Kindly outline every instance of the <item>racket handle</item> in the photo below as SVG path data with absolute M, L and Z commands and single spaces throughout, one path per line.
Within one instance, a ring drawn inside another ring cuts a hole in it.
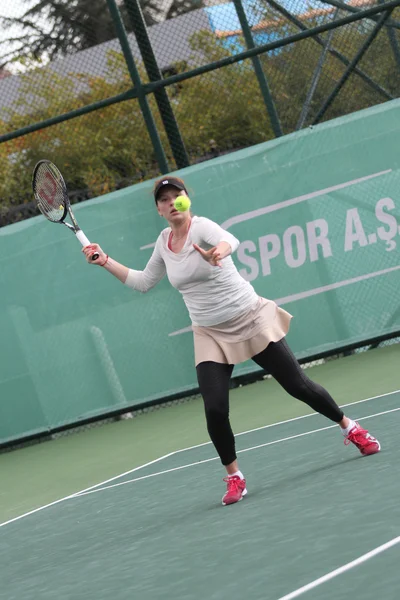
M 75 232 L 78 239 L 82 245 L 84 247 L 90 245 L 90 242 L 84 233 L 80 229 Z M 91 261 L 97 260 L 99 257 L 99 253 L 95 252 L 91 257 Z
M 75 233 L 77 238 L 82 245 L 84 247 L 90 245 L 90 241 L 88 239 L 82 231 L 83 230 L 78 229 Z

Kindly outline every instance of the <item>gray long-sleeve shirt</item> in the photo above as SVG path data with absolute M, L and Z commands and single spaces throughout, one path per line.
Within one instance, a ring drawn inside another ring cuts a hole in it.
M 252 285 L 240 275 L 230 255 L 223 259 L 221 268 L 210 265 L 193 247 L 194 243 L 207 250 L 223 241 L 229 243 L 233 252 L 237 250 L 239 242 L 232 234 L 224 230 L 216 223 L 204 217 L 193 216 L 185 245 L 179 253 L 172 252 L 167 245 L 171 229 L 167 228 L 162 231 L 158 238 L 152 255 L 143 271 L 130 269 L 125 284 L 130 287 L 141 292 L 146 292 L 156 285 L 167 274 L 170 283 L 182 294 L 193 325 L 210 326 L 225 322 L 249 310 L 257 303 L 258 297 Z

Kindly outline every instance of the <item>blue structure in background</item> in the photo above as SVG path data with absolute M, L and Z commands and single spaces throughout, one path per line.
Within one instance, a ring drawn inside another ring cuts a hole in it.
M 241 31 L 241 26 L 233 1 L 218 5 L 209 7 L 204 9 L 207 14 L 212 32 L 234 32 Z M 252 0 L 242 0 L 243 7 L 251 28 L 268 19 L 267 11 L 268 5 L 267 1 Z M 294 15 L 300 15 L 314 9 L 319 9 L 326 10 L 327 6 L 317 0 L 278 0 L 283 7 Z M 256 45 L 262 45 L 282 38 L 282 29 L 278 32 L 271 28 L 271 30 L 265 30 L 253 31 L 253 38 Z M 237 33 L 220 38 L 222 44 L 234 53 L 238 53 L 246 49 L 244 44 L 241 39 L 241 34 Z M 277 49 L 270 53 L 276 54 L 280 53 L 283 49 Z
M 226 3 L 210 7 L 204 9 L 208 16 L 212 30 L 215 31 L 233 31 L 240 30 L 241 28 L 240 24 L 234 4 L 231 2 Z M 265 16 L 266 3 L 261 4 L 256 1 L 243 0 L 242 3 L 250 26 L 257 25 Z

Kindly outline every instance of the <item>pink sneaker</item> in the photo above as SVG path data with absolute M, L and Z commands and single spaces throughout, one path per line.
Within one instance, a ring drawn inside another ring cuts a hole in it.
M 222 505 L 227 505 L 235 503 L 241 501 L 243 497 L 247 494 L 246 483 L 245 479 L 242 479 L 238 476 L 228 476 L 222 480 L 227 483 L 227 490 L 222 500 Z
M 353 427 L 345 439 L 344 442 L 345 445 L 352 443 L 358 448 L 362 455 L 371 455 L 379 452 L 381 448 L 380 444 L 377 439 L 372 436 L 368 431 L 364 429 L 357 423 L 356 423 L 355 427 Z

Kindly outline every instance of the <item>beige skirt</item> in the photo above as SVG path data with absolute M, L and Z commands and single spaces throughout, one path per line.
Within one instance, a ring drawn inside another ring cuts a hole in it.
M 282 339 L 288 332 L 292 315 L 276 305 L 273 301 L 260 297 L 256 306 L 249 311 L 224 323 L 213 326 L 193 326 L 195 361 L 196 366 L 200 363 L 206 361 L 229 364 L 237 364 L 248 360 L 266 348 L 270 342 L 276 342 Z

